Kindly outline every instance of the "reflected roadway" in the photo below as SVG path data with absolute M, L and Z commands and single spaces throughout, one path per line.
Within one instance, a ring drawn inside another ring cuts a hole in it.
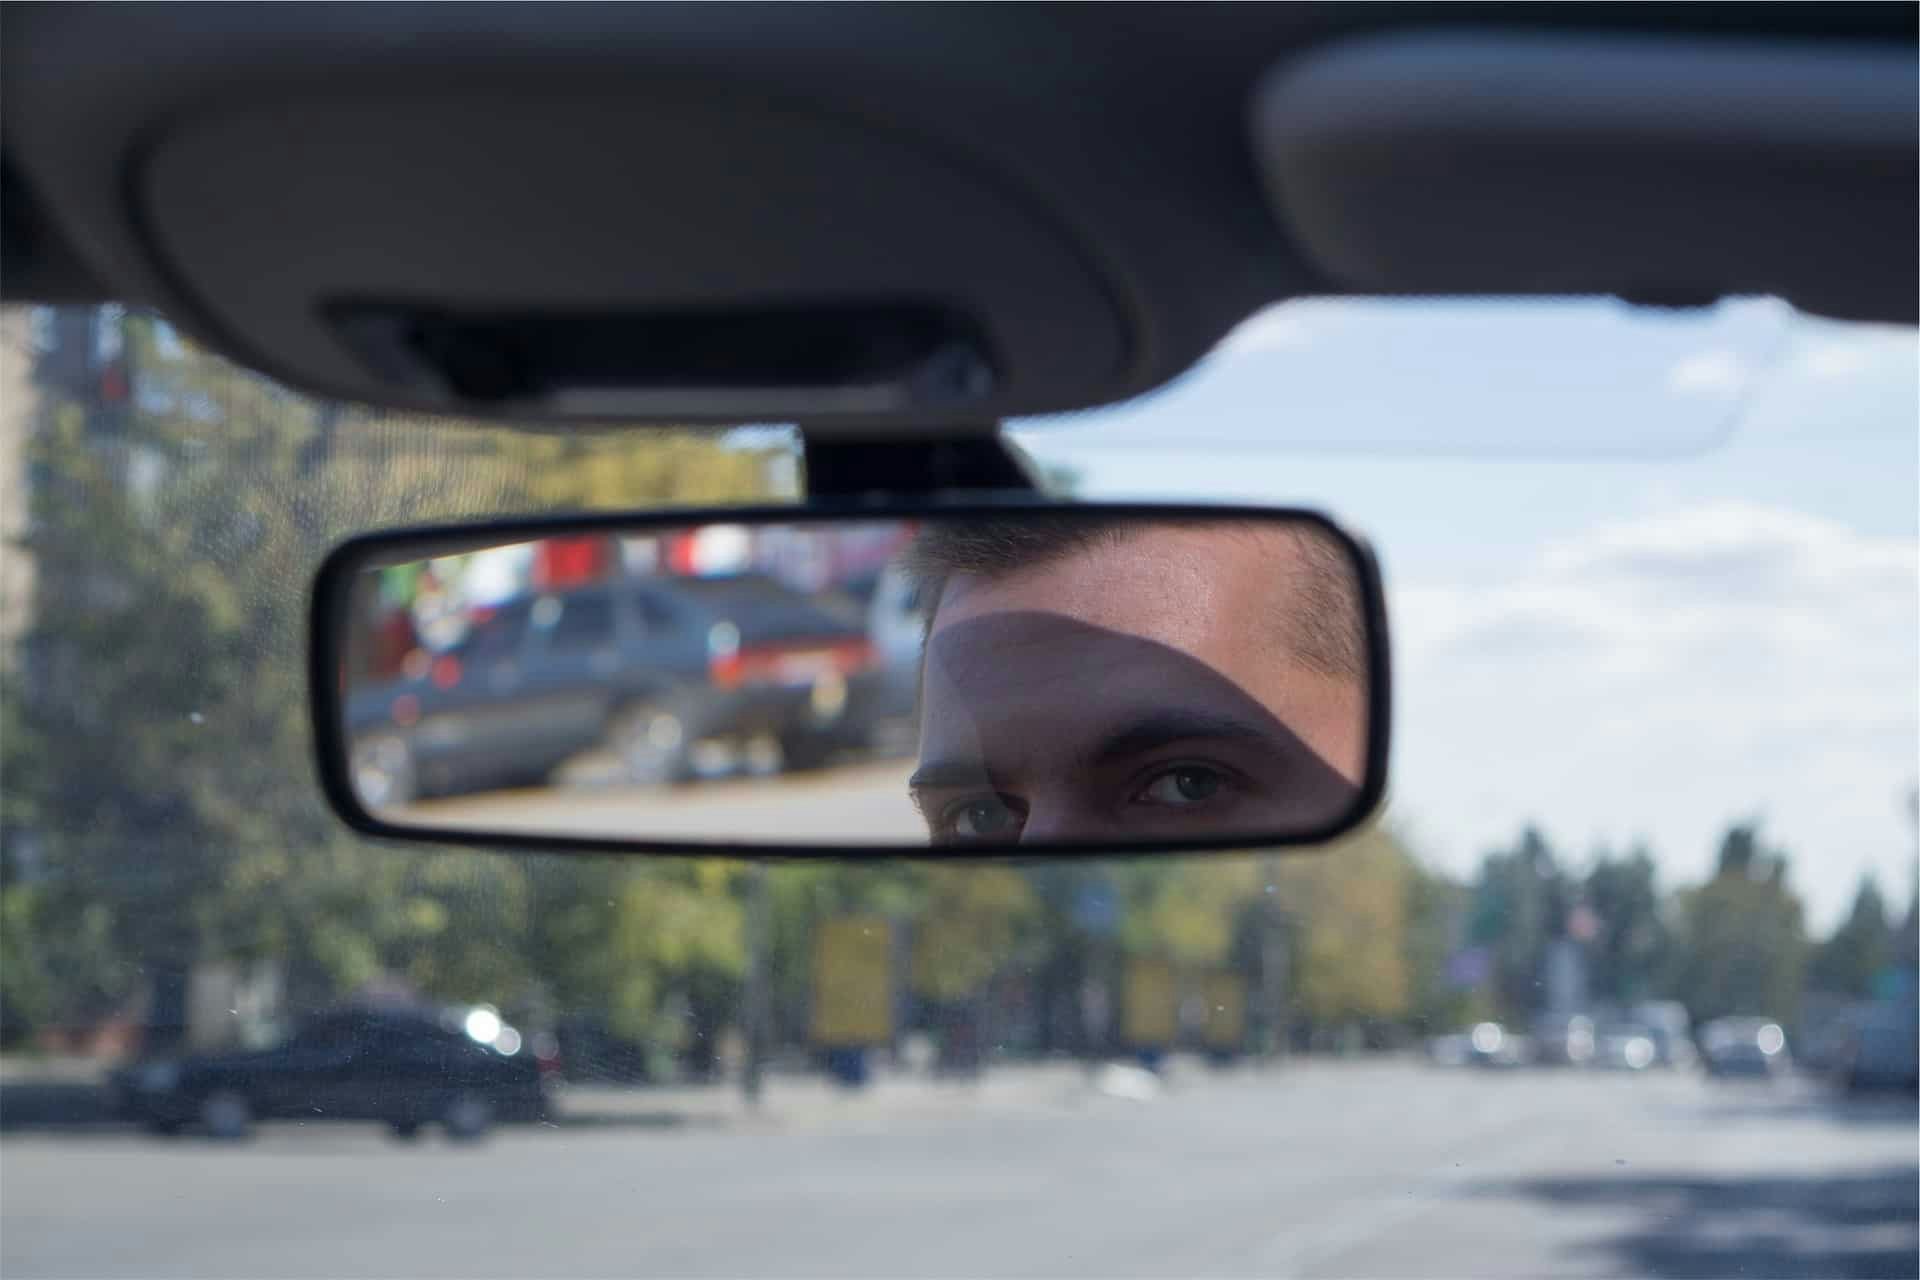
M 731 778 L 697 782 L 670 788 L 644 788 L 625 785 L 530 788 L 435 799 L 396 809 L 383 815 L 396 823 L 444 828 L 535 832 L 553 834 L 723 841 L 921 844 L 927 832 L 906 790 L 913 763 L 896 760 L 758 778 Z

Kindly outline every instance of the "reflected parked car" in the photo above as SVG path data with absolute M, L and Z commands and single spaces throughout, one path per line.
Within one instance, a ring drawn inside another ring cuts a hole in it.
M 873 578 L 854 585 L 850 594 L 863 603 L 867 618 L 867 628 L 877 659 L 873 666 L 853 679 L 848 736 L 883 757 L 911 755 L 916 748 L 920 666 L 925 624 L 918 583 L 899 566 L 889 566 Z
M 109 1083 L 120 1114 L 165 1134 L 195 1125 L 215 1137 L 240 1138 L 259 1120 L 282 1118 L 379 1121 L 403 1136 L 414 1136 L 425 1124 L 438 1123 L 454 1138 L 478 1138 L 497 1121 L 536 1120 L 546 1114 L 545 1081 L 535 1054 L 525 1050 L 520 1034 L 489 1010 L 353 1009 L 335 1010 L 304 1022 L 282 1043 L 262 1050 L 199 1054 L 138 1062 L 113 1073 Z
M 875 667 L 874 649 L 863 619 L 757 573 L 715 578 L 635 578 L 516 599 L 477 622 L 461 645 L 433 659 L 422 676 L 354 692 L 345 707 L 354 783 L 363 802 L 374 808 L 403 804 L 418 797 L 541 783 L 562 764 L 590 750 L 603 749 L 627 782 L 665 784 L 741 767 L 759 773 L 816 766 L 842 745 L 850 682 Z
M 1701 1029 L 1701 1050 L 1708 1075 L 1723 1078 L 1776 1078 L 1789 1073 L 1791 1066 L 1784 1030 L 1775 1020 L 1757 1017 L 1726 1017 L 1707 1023 Z

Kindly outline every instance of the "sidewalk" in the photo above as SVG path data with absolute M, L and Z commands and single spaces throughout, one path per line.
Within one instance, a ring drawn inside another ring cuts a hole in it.
M 8 1053 L 0 1056 L 0 1084 L 72 1084 L 103 1083 L 111 1065 L 99 1057 Z
M 789 1128 L 841 1123 L 866 1117 L 897 1117 L 904 1114 L 1065 1105 L 1087 1096 L 1089 1073 L 1085 1063 L 1065 1061 L 994 1065 L 973 1079 L 937 1078 L 909 1072 L 878 1072 L 865 1087 L 847 1088 L 819 1074 L 768 1074 L 757 1106 L 748 1104 L 737 1080 L 698 1085 L 636 1086 L 568 1085 L 557 1091 L 553 1119 L 559 1124 L 741 1125 Z
M 901 1070 L 880 1070 L 864 1088 L 846 1088 L 817 1073 L 769 1073 L 758 1105 L 748 1105 L 736 1080 L 704 1085 L 636 1086 L 569 1085 L 557 1093 L 553 1120 L 560 1125 L 734 1125 L 775 1128 L 861 1125 L 906 1117 L 1062 1108 L 1106 1100 L 1148 1103 L 1164 1093 L 1247 1078 L 1252 1068 L 1243 1065 L 1217 1071 L 1192 1058 L 1177 1056 L 1156 1076 L 1124 1063 L 1066 1060 L 995 1063 L 973 1078 L 948 1078 Z

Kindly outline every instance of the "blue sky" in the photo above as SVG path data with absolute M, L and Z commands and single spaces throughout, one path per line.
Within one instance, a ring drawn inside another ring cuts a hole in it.
M 1331 509 L 1373 539 L 1386 568 L 1400 674 L 1393 813 L 1428 859 L 1461 873 L 1532 819 L 1575 854 L 1645 839 L 1672 883 L 1702 878 L 1726 821 L 1756 813 L 1794 857 L 1794 877 L 1817 928 L 1831 927 L 1869 869 L 1898 901 L 1911 890 L 1913 846 L 1902 798 L 1920 773 L 1920 378 L 1914 330 L 1830 323 L 1755 301 L 1694 313 L 1652 313 L 1609 304 L 1397 304 L 1295 302 L 1252 319 L 1189 379 L 1154 397 L 1060 422 L 1023 423 L 1018 437 L 1037 457 L 1074 466 L 1087 497 L 1188 497 L 1299 503 Z

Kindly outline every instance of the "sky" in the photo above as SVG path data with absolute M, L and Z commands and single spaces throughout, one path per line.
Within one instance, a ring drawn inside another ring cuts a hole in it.
M 1670 886 L 1706 878 L 1727 823 L 1758 816 L 1768 839 L 1786 849 L 1813 928 L 1825 932 L 1841 919 L 1866 872 L 1899 904 L 1912 892 L 1915 849 L 1906 798 L 1920 776 L 1920 350 L 1914 329 L 1824 322 L 1761 299 L 1698 312 L 1653 312 L 1610 303 L 1369 303 L 1336 300 L 1282 305 L 1250 320 L 1195 372 L 1168 390 L 1109 410 L 1014 425 L 1017 439 L 1044 463 L 1070 466 L 1082 496 L 1294 503 L 1328 509 L 1374 542 L 1386 577 L 1397 677 L 1391 816 L 1427 861 L 1463 876 L 1531 821 L 1578 864 L 1599 849 L 1647 845 Z

